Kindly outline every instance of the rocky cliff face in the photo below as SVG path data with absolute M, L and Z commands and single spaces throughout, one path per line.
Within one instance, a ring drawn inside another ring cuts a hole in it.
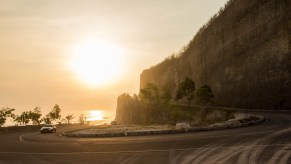
M 215 103 L 221 106 L 245 108 L 282 109 L 291 109 L 291 37 L 291 4 L 290 0 L 233 0 L 227 6 L 210 20 L 195 36 L 178 57 L 169 58 L 157 65 L 149 69 L 143 71 L 140 77 L 140 88 L 144 87 L 146 83 L 153 83 L 159 86 L 166 87 L 174 93 L 179 83 L 187 76 L 192 78 L 196 83 L 197 88 L 207 83 L 212 88 L 215 95 Z

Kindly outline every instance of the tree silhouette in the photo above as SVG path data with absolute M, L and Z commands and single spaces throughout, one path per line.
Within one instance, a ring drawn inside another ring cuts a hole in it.
M 61 111 L 60 107 L 56 104 L 53 108 L 53 110 L 49 113 L 49 117 L 50 117 L 52 121 L 54 121 L 61 118 L 60 111 L 61 113 Z
M 8 107 L 5 108 L 2 108 L 0 111 L 0 127 L 4 124 L 5 124 L 7 117 L 10 117 L 14 118 L 15 116 L 13 113 L 14 110 L 16 110 Z
M 26 111 L 25 111 L 21 113 L 21 115 L 16 116 L 14 120 L 15 121 L 23 125 L 24 125 L 28 124 L 31 118 L 30 116 L 30 112 Z
M 207 85 L 205 85 L 203 86 L 198 89 L 197 90 L 196 92 L 198 100 L 201 104 L 206 105 L 206 104 L 211 102 L 211 100 L 214 96 L 212 91 L 210 87 Z
M 32 124 L 38 124 L 39 125 L 42 121 L 41 116 L 42 116 L 41 112 L 40 108 L 41 109 L 40 107 L 35 107 L 34 110 L 29 112 L 30 117 L 32 122 L 34 123 Z
M 168 88 L 165 87 L 161 89 L 154 84 L 152 83 L 147 83 L 145 88 L 140 90 L 139 99 L 148 102 L 163 103 L 167 103 L 172 99 L 171 94 Z M 137 98 L 136 96 L 135 98 Z
M 172 98 L 171 94 L 169 90 L 170 89 L 164 88 L 163 88 L 160 94 L 160 101 L 163 103 L 169 103 L 169 102 Z
M 65 119 L 67 122 L 67 124 L 70 124 L 70 121 L 75 118 L 73 115 L 74 114 L 70 114 L 66 116 Z
M 51 124 L 52 122 L 51 118 L 49 114 L 48 114 L 44 117 L 43 117 L 42 121 L 43 120 L 45 124 Z
M 147 83 L 145 88 L 140 90 L 140 99 L 146 101 L 151 102 L 155 102 L 159 101 L 159 90 L 157 86 L 152 83 Z
M 186 97 L 189 107 L 191 104 L 192 99 L 193 101 L 194 96 L 195 86 L 195 82 L 191 79 L 187 77 L 186 77 L 184 81 L 180 83 L 178 88 L 176 92 L 176 96 L 175 99 L 176 101 L 181 99 L 185 97 Z
M 80 125 L 82 125 L 86 123 L 87 118 L 82 112 L 79 117 L 79 121 Z

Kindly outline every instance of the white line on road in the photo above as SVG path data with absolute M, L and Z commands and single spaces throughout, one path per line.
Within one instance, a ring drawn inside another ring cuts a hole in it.
M 21 139 L 23 138 L 21 137 L 25 135 L 21 135 L 20 137 L 19 135 L 19 140 L 23 142 L 26 140 Z
M 19 140 L 23 142 L 28 142 L 22 138 L 24 137 L 24 136 L 33 134 L 38 133 L 36 132 L 34 133 L 30 133 L 24 134 L 20 136 L 19 135 Z

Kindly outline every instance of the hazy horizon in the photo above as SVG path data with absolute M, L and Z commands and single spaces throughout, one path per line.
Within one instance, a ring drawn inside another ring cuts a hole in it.
M 37 106 L 41 107 L 43 115 L 47 114 L 57 103 L 62 110 L 62 116 L 72 113 L 76 115 L 85 111 L 97 109 L 104 110 L 106 116 L 114 116 L 117 97 L 123 93 L 138 93 L 139 87 L 139 74 L 145 69 L 158 63 L 171 54 L 178 51 L 191 40 L 200 27 L 205 24 L 228 0 L 207 1 L 197 0 L 173 1 L 159 0 L 138 1 L 122 0 L 99 0 L 73 1 L 65 0 L 61 1 L 55 0 L 46 1 L 30 0 L 25 1 L 17 0 L 6 1 L 0 0 L 0 36 L 0 51 L 1 57 L 0 61 L 1 67 L 0 101 L 1 107 L 10 107 L 16 109 L 16 114 L 32 109 Z

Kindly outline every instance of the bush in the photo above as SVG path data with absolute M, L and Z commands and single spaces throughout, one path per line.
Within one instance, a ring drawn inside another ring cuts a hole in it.
M 200 120 L 199 124 L 204 125 L 208 125 L 212 124 L 226 121 L 230 119 L 233 119 L 234 117 L 233 113 L 228 111 L 213 109 L 209 108 L 205 108 L 203 109 L 202 109 L 198 116 L 200 119 Z
M 136 124 L 140 125 L 161 124 L 170 124 L 174 125 L 179 122 L 186 122 L 199 125 L 210 124 L 218 122 L 222 122 L 227 120 L 233 117 L 231 113 L 221 110 L 216 110 L 212 108 L 202 108 L 194 106 L 185 106 L 169 104 L 159 103 L 151 103 L 139 100 L 126 94 L 124 94 L 118 98 L 117 109 L 116 121 L 122 124 Z
M 198 102 L 201 104 L 206 105 L 212 102 L 211 101 L 211 100 L 214 96 L 212 90 L 208 85 L 205 85 L 201 87 L 196 91 L 197 99 L 198 97 Z

